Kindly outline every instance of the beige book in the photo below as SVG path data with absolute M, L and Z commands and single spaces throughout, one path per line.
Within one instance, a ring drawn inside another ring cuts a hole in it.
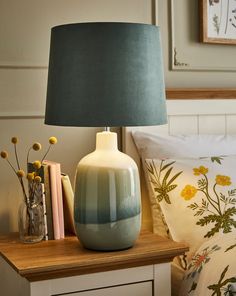
M 64 174 L 62 174 L 61 177 L 62 185 L 63 201 L 64 213 L 64 217 L 65 233 L 68 234 L 76 234 L 74 224 L 74 194 L 70 180 L 68 175 Z

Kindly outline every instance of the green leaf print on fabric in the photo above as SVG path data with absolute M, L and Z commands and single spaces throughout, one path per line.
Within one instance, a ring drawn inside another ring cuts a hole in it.
M 224 251 L 227 252 L 235 248 L 236 246 L 236 244 L 234 244 L 230 246 Z
M 224 194 L 219 190 L 223 187 L 232 185 L 230 176 L 220 175 L 215 175 L 214 185 L 210 189 L 210 182 L 207 175 L 209 169 L 203 166 L 199 166 L 198 168 L 193 168 L 193 174 L 196 176 L 201 176 L 197 183 L 197 187 L 188 184 L 181 190 L 181 195 L 186 201 L 192 199 L 197 194 L 202 194 L 203 196 L 201 204 L 194 202 L 187 207 L 191 209 L 195 212 L 194 216 L 205 216 L 199 219 L 196 224 L 203 227 L 210 224 L 213 224 L 213 227 L 203 236 L 208 238 L 213 236 L 221 230 L 225 233 L 231 232 L 233 228 L 236 228 L 236 222 L 233 217 L 236 213 L 236 209 L 234 205 L 236 204 L 236 189 L 228 190 L 227 194 Z
M 235 295 L 236 291 L 231 290 L 234 288 L 229 284 L 232 283 L 236 283 L 236 277 L 232 277 L 224 280 L 224 276 L 225 277 L 229 267 L 229 265 L 227 265 L 223 271 L 218 282 L 218 283 L 211 285 L 208 286 L 208 289 L 213 290 L 212 296 L 216 295 L 218 296 L 225 295 L 232 296 L 230 295 Z M 222 294 L 223 293 L 225 294 Z
M 160 203 L 163 199 L 166 203 L 171 204 L 171 199 L 170 201 L 169 193 L 177 187 L 177 184 L 173 184 L 173 183 L 178 177 L 182 172 L 183 171 L 176 173 L 178 174 L 172 174 L 173 167 L 172 165 L 176 162 L 174 161 L 170 162 L 166 164 L 164 164 L 164 160 L 162 160 L 158 171 L 153 160 L 149 163 L 146 160 L 146 165 L 149 175 L 151 184 L 152 182 L 154 189 L 154 190 L 156 194 L 155 196 L 158 201 Z

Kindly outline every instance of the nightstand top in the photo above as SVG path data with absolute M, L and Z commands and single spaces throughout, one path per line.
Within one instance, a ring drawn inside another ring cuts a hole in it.
M 189 249 L 185 243 L 178 243 L 164 238 L 149 232 L 143 231 L 133 247 L 127 250 L 111 252 L 100 252 L 88 250 L 83 248 L 78 240 L 74 235 L 61 240 L 56 240 L 44 241 L 34 244 L 25 244 L 21 243 L 16 235 L 0 236 L 0 255 L 22 276 L 31 281 L 35 281 L 47 279 L 100 272 L 111 270 L 155 264 L 165 262 L 170 262 L 176 256 L 182 254 Z

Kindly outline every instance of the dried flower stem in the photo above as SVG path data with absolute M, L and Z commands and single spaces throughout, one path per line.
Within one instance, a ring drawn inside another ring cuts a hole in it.
M 48 148 L 41 161 L 41 163 L 44 161 L 51 148 L 52 144 L 50 144 Z
M 17 176 L 17 172 L 11 163 L 7 158 L 6 160 L 15 173 Z
M 28 193 L 25 188 L 25 185 L 23 179 L 25 175 L 25 173 L 21 168 L 16 145 L 18 142 L 18 138 L 16 137 L 12 137 L 11 141 L 14 145 L 14 152 L 16 160 L 16 169 L 8 158 L 8 154 L 7 151 L 1 151 L 0 156 L 2 157 L 1 158 L 5 159 L 11 168 L 18 178 L 19 181 L 22 189 L 25 201 L 27 207 L 31 207 L 33 202 L 34 202 L 34 196 L 37 189 L 37 183 L 38 185 L 41 181 L 41 177 L 39 175 L 41 166 L 43 161 L 48 154 L 51 148 L 51 146 L 57 143 L 57 138 L 55 137 L 50 137 L 49 140 L 49 146 L 41 161 L 36 161 L 34 162 L 35 172 L 34 170 L 30 179 L 29 175 L 29 172 L 27 175 L 27 179 L 32 182 L 31 184 L 31 188 Z M 36 142 L 28 149 L 27 156 L 27 166 L 28 166 L 29 160 L 29 156 L 32 149 L 36 151 L 40 150 L 42 147 L 40 143 Z
M 23 181 L 21 177 L 18 177 L 19 180 L 21 185 L 22 189 L 26 204 L 28 205 L 29 203 L 29 199 L 25 191 L 25 187 Z
M 29 156 L 31 149 L 32 151 L 32 146 L 31 146 L 28 151 L 27 154 L 27 162 L 26 162 L 28 165 L 29 161 Z
M 16 169 L 15 169 L 9 160 L 10 159 L 6 159 L 7 162 L 14 172 L 18 178 L 19 181 L 22 188 L 23 192 L 26 202 L 28 202 L 28 200 L 25 190 L 24 184 L 22 178 L 18 177 Z
M 18 169 L 20 170 L 20 166 L 18 156 L 16 144 L 14 142 L 14 150 L 17 164 Z

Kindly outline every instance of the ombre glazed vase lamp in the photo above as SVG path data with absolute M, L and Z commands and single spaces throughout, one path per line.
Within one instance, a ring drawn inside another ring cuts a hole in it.
M 156 125 L 166 124 L 166 115 L 165 92 L 159 27 L 151 25 L 130 23 L 80 23 L 59 26 L 52 28 L 48 80 L 45 124 L 64 126 L 91 127 L 106 127 L 104 131 L 96 134 L 96 150 L 85 157 L 78 164 L 76 173 L 75 190 L 74 218 L 77 236 L 84 247 L 89 249 L 105 251 L 122 250 L 133 246 L 139 234 L 141 226 L 141 204 L 139 174 L 136 163 L 127 155 L 117 149 L 117 134 L 110 131 L 109 127 Z

